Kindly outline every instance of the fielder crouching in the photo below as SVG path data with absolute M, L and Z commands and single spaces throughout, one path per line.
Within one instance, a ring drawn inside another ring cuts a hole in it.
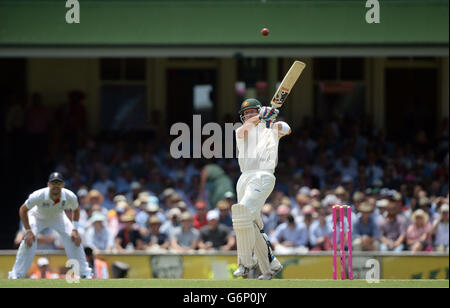
M 36 241 L 36 235 L 44 229 L 49 228 L 54 229 L 60 236 L 64 246 L 66 254 L 69 259 L 78 261 L 81 278 L 91 278 L 92 272 L 87 262 L 78 231 L 78 224 L 80 212 L 76 195 L 69 190 L 64 188 L 64 179 L 60 173 L 56 172 L 49 175 L 48 187 L 38 190 L 32 193 L 20 208 L 19 213 L 20 217 L 25 229 L 25 235 L 18 250 L 14 266 L 8 277 L 10 279 L 25 278 L 34 258 L 37 246 Z M 64 212 L 66 210 L 72 210 L 72 223 Z
M 261 212 L 266 200 L 273 190 L 275 183 L 274 171 L 277 164 L 278 148 L 279 139 L 284 136 L 290 134 L 291 130 L 286 122 L 274 122 L 279 111 L 271 107 L 262 107 L 257 99 L 247 99 L 242 104 L 239 112 L 243 125 L 236 130 L 236 140 L 238 151 L 238 160 L 242 174 L 237 182 L 237 203 L 232 206 L 233 227 L 236 235 L 238 262 L 238 268 L 234 273 L 235 277 L 247 275 L 251 269 L 259 265 L 262 275 L 257 278 L 263 280 L 269 280 L 282 270 L 282 266 L 272 253 L 267 235 L 263 233 L 263 223 L 261 217 Z

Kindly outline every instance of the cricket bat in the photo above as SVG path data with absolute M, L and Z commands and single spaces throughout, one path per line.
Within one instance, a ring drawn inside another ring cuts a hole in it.
M 271 101 L 272 107 L 276 108 L 280 108 L 284 103 L 288 95 L 292 89 L 296 82 L 306 65 L 300 61 L 294 61 L 294 62 L 285 76 L 273 97 Z

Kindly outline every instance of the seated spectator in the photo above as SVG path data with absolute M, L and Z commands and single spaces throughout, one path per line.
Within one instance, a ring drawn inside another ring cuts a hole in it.
M 275 212 L 271 204 L 268 203 L 263 206 L 262 213 L 262 218 L 264 226 L 264 232 L 267 234 L 272 234 L 276 227 L 276 223 L 277 217 Z
M 413 223 L 409 226 L 406 233 L 408 249 L 414 252 L 426 250 L 430 245 L 431 241 L 431 235 L 432 229 L 431 225 L 428 220 L 428 216 L 423 210 L 419 209 L 413 213 L 412 218 Z
M 448 253 L 449 251 L 449 204 L 443 204 L 440 208 L 440 217 L 435 220 L 432 231 L 435 236 L 435 240 L 434 244 L 436 251 Z
M 114 186 L 110 186 L 107 188 L 107 192 L 106 194 L 103 202 L 102 203 L 102 207 L 109 211 L 110 210 L 114 208 L 114 198 L 116 194 L 116 189 Z
M 232 223 L 232 219 L 230 211 L 230 206 L 228 202 L 224 200 L 222 200 L 217 203 L 216 207 L 219 212 L 220 216 L 219 219 L 219 223 L 225 225 L 230 228 L 231 228 L 233 227 Z
M 200 233 L 197 229 L 193 228 L 192 224 L 193 220 L 192 215 L 187 211 L 182 213 L 180 217 L 181 222 L 181 226 L 175 228 L 172 234 L 171 243 L 171 248 L 175 251 L 179 253 L 185 253 L 194 251 L 197 247 L 200 235 Z
M 271 241 L 273 246 L 276 253 L 291 253 L 304 252 L 308 251 L 307 245 L 308 243 L 308 232 L 304 223 L 297 223 L 294 218 L 291 214 L 287 214 L 286 220 L 288 221 L 281 224 L 276 228 L 274 233 L 271 237 Z
M 170 244 L 168 235 L 160 231 L 162 223 L 160 219 L 154 215 L 149 218 L 148 225 L 150 226 L 148 232 L 149 233 L 144 234 L 142 238 L 147 251 L 151 251 L 155 252 L 158 251 L 167 250 Z
M 386 208 L 387 213 L 386 217 L 381 218 L 379 225 L 380 235 L 380 241 L 381 239 L 380 247 L 381 251 L 393 251 L 398 252 L 404 250 L 404 244 L 406 233 L 407 226 L 403 220 L 399 216 L 397 212 L 397 204 L 393 201 L 389 201 Z
M 168 220 L 165 221 L 162 225 L 160 231 L 161 232 L 165 234 L 170 238 L 172 233 L 176 227 L 180 226 L 180 218 L 181 212 L 179 208 L 175 207 L 168 211 Z
M 121 216 L 121 222 L 124 224 L 122 229 L 119 232 L 115 240 L 115 247 L 118 251 L 133 250 L 144 250 L 144 245 L 141 234 L 135 227 L 135 216 L 133 212 L 129 212 Z
M 207 225 L 208 224 L 207 217 L 207 207 L 205 202 L 203 201 L 197 201 L 195 204 L 195 208 L 197 212 L 198 213 L 194 214 L 194 228 L 199 229 Z
M 372 215 L 373 207 L 366 203 L 362 203 L 359 208 L 361 215 L 355 222 L 353 228 L 353 244 L 354 250 L 358 250 L 371 251 L 378 250 L 379 246 L 379 231 L 374 218 Z
M 101 212 L 94 212 L 90 219 L 89 218 L 90 227 L 85 231 L 84 236 L 84 246 L 90 248 L 94 250 L 104 250 L 108 251 L 114 248 L 114 243 L 113 238 L 109 231 L 105 226 L 106 218 Z
M 275 229 L 282 224 L 287 222 L 287 218 L 291 213 L 290 209 L 288 206 L 284 205 L 279 205 L 279 206 L 276 211 L 276 224 Z M 273 233 L 275 231 L 274 229 Z
M 38 268 L 31 274 L 30 278 L 33 279 L 58 279 L 60 278 L 58 274 L 59 273 L 54 272 L 49 269 L 49 262 L 47 258 L 43 257 L 42 257 L 38 259 L 37 264 Z
M 162 221 L 166 220 L 164 216 L 160 211 L 159 205 L 158 198 L 154 196 L 141 196 L 141 198 L 136 200 L 139 202 L 137 204 L 141 210 L 136 216 L 136 222 L 140 228 L 149 228 L 148 224 L 149 218 L 155 215 Z
M 234 248 L 235 243 L 235 239 L 230 229 L 227 227 L 219 223 L 219 214 L 216 210 L 212 210 L 208 212 L 207 217 L 208 224 L 200 229 L 200 240 L 198 245 L 199 249 L 206 250 L 215 250 L 228 251 Z
M 332 230 L 331 226 L 327 223 L 326 219 L 327 215 L 327 210 L 324 208 L 320 208 L 318 212 L 319 218 L 313 222 L 309 230 L 309 241 L 311 245 L 313 251 L 325 250 L 329 250 L 332 248 L 332 244 L 331 240 L 332 236 Z
M 92 207 L 92 206 L 96 204 L 100 205 L 103 203 L 104 199 L 104 195 L 99 192 L 98 190 L 93 189 L 91 190 L 90 190 L 87 197 L 88 201 L 88 208 L 89 206 L 88 212 L 93 212 Z M 103 209 L 104 213 L 106 213 L 106 210 Z

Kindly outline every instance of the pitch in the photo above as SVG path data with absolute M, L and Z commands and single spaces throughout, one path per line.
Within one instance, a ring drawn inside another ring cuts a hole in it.
M 282 279 L 264 281 L 245 279 L 226 280 L 196 279 L 120 279 L 98 280 L 82 280 L 78 283 L 69 284 L 64 279 L 48 280 L 33 280 L 29 279 L 21 280 L 14 280 L 0 279 L 0 288 L 449 288 L 449 280 L 382 280 L 378 283 L 369 283 L 364 280 L 347 280 L 343 281 L 323 280 Z

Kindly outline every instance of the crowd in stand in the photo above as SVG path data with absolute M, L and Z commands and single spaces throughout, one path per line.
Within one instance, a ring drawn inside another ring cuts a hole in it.
M 448 119 L 443 120 L 439 133 L 433 137 L 422 131 L 412 132 L 409 140 L 389 139 L 383 132 L 376 130 L 369 118 L 353 119 L 346 117 L 338 117 L 326 122 L 304 119 L 294 133 L 280 142 L 279 161 L 276 171 L 277 184 L 262 211 L 265 231 L 270 237 L 274 250 L 279 253 L 331 250 L 331 207 L 335 204 L 346 204 L 352 207 L 353 242 L 354 250 L 409 251 L 448 251 L 449 230 L 448 217 L 449 208 L 448 189 Z M 224 251 L 236 249 L 230 214 L 231 205 L 236 202 L 235 190 L 225 191 L 219 201 L 212 203 L 209 193 L 213 190 L 214 182 L 209 180 L 202 190 L 202 170 L 210 165 L 218 167 L 234 186 L 241 172 L 236 159 L 203 160 L 199 159 L 174 159 L 170 156 L 168 140 L 161 136 L 138 139 L 116 134 L 101 135 L 94 138 L 78 134 L 75 128 L 72 137 L 52 143 L 51 169 L 60 172 L 66 177 L 65 186 L 79 195 L 83 243 L 94 250 L 119 251 L 133 250 L 182 252 L 219 250 Z M 45 230 L 38 238 L 39 249 L 62 249 L 58 235 L 51 230 Z M 22 234 L 18 232 L 15 245 L 20 242 Z

